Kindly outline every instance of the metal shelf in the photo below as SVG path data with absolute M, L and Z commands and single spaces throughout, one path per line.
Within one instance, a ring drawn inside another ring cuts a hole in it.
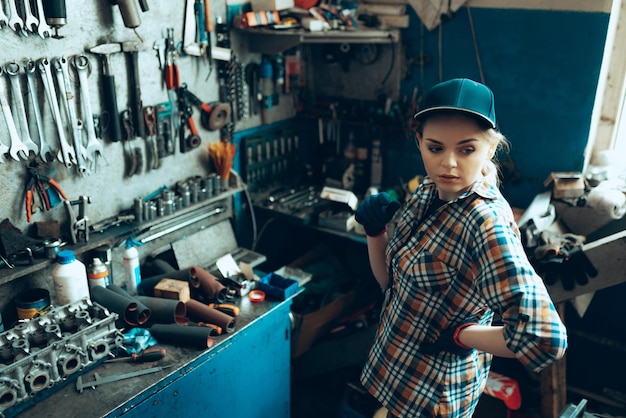
M 249 39 L 249 51 L 254 52 L 268 54 L 274 54 L 292 48 L 301 44 L 322 44 L 341 43 L 394 44 L 400 42 L 400 31 L 396 29 L 390 30 L 352 28 L 352 29 L 311 32 L 301 28 L 278 30 L 266 28 L 246 28 L 241 30 L 241 32 L 247 34 Z

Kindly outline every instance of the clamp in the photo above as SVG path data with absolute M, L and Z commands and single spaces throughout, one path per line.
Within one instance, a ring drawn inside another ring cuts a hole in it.
M 76 200 L 71 201 L 67 199 L 64 200 L 64 204 L 68 212 L 70 220 L 70 232 L 72 244 L 77 244 L 79 240 L 82 240 L 87 243 L 89 239 L 89 224 L 88 226 L 89 219 L 86 215 L 86 208 L 87 204 L 91 203 L 91 197 L 82 195 Z M 79 213 L 77 218 L 75 215 L 72 206 L 75 205 L 79 206 Z

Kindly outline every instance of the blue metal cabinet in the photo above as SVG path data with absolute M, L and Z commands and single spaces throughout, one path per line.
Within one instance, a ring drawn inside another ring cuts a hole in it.
M 166 381 L 164 385 L 153 392 L 149 391 L 133 399 L 111 412 L 108 416 L 141 417 L 168 416 L 172 417 L 189 416 L 220 417 L 244 418 L 290 417 L 290 326 L 289 313 L 291 302 L 287 301 L 277 305 L 271 310 L 236 332 L 231 338 L 176 371 L 171 381 Z

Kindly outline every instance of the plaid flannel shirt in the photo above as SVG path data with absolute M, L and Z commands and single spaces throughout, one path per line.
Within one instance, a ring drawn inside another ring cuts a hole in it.
M 434 341 L 444 329 L 457 326 L 472 316 L 482 325 L 490 325 L 495 312 L 499 314 L 505 327 L 504 335 L 507 345 L 528 370 L 537 372 L 563 356 L 567 347 L 566 330 L 540 277 L 536 274 L 527 257 L 510 207 L 497 188 L 484 181 L 477 181 L 468 192 L 438 208 L 426 218 L 422 219 L 437 193 L 433 182 L 428 177 L 405 204 L 386 252 L 390 278 L 376 338 L 361 376 L 361 383 L 396 417 L 471 417 L 485 386 L 492 360 L 491 354 L 474 350 L 467 358 L 443 352 L 433 356 L 420 353 L 420 344 Z

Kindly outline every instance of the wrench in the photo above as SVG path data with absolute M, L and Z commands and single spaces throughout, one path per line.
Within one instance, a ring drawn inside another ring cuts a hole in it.
M 45 12 L 43 6 L 43 0 L 36 0 L 37 14 L 39 18 L 39 23 L 37 32 L 42 39 L 52 36 L 51 28 L 47 23 L 45 17 Z
M 26 31 L 37 35 L 37 28 L 39 21 L 35 15 L 32 12 L 30 0 L 23 0 L 24 12 L 24 27 Z
M 16 0 L 8 0 L 10 15 L 8 23 L 8 26 L 12 29 L 18 34 L 26 35 L 27 34 L 24 29 L 24 24 L 21 18 L 18 13 L 16 4 Z
M 4 10 L 1 3 L 0 4 L 0 29 L 3 29 L 8 26 L 8 17 L 4 11 Z
M 58 154 L 58 158 L 67 168 L 71 168 L 72 164 L 76 164 L 76 156 L 72 147 L 68 142 L 65 133 L 63 122 L 61 118 L 60 110 L 57 98 L 56 91 L 52 77 L 50 63 L 47 58 L 43 58 L 38 61 L 38 68 L 42 76 L 42 80 L 47 98 L 53 114 L 61 148 L 61 153 Z
M 101 143 L 96 136 L 96 131 L 93 118 L 93 114 L 91 106 L 89 89 L 88 84 L 88 78 L 89 60 L 87 56 L 83 54 L 75 56 L 72 62 L 77 72 L 79 77 L 81 100 L 84 112 L 83 119 L 85 120 L 88 142 L 87 140 L 86 153 L 87 159 L 95 162 L 96 156 L 103 156 L 103 148 Z
M 26 59 L 23 64 L 27 79 L 28 87 L 33 107 L 40 143 L 39 155 L 42 160 L 47 163 L 52 162 L 59 152 L 52 149 L 45 137 L 42 115 L 39 107 L 37 94 L 35 90 L 35 80 L 34 73 L 36 69 L 36 65 L 34 61 L 30 59 Z
M 71 128 L 71 139 L 73 142 L 75 154 L 77 159 L 78 169 L 79 173 L 85 174 L 86 170 L 85 162 L 86 158 L 85 150 L 80 138 L 81 138 L 80 129 L 74 104 L 74 94 L 73 96 L 71 81 L 69 77 L 69 69 L 66 57 L 61 57 L 53 59 L 52 64 L 56 73 L 58 86 L 63 86 L 65 94 L 61 94 L 62 98 L 62 102 Z
M 8 100 L 1 82 L 0 83 L 0 103 L 9 131 L 11 139 L 11 146 L 9 150 L 9 154 L 14 160 L 19 161 L 20 157 L 25 160 L 27 159 L 28 151 L 25 145 L 21 142 Z M 4 68 L 0 67 L 0 75 L 4 72 Z
M 160 166 L 157 143 L 157 134 L 156 117 L 155 110 L 153 106 L 146 106 L 143 110 L 145 123 L 146 127 L 147 133 L 146 141 L 148 146 L 147 154 L 150 156 L 151 162 L 149 166 L 153 169 L 158 169 Z
M 19 76 L 20 65 L 14 62 L 12 62 L 6 65 L 5 71 L 9 76 L 14 100 L 17 106 L 18 117 L 21 119 L 22 131 L 22 142 L 28 150 L 33 152 L 36 156 L 39 151 L 39 148 L 33 141 L 31 137 L 22 91 Z

